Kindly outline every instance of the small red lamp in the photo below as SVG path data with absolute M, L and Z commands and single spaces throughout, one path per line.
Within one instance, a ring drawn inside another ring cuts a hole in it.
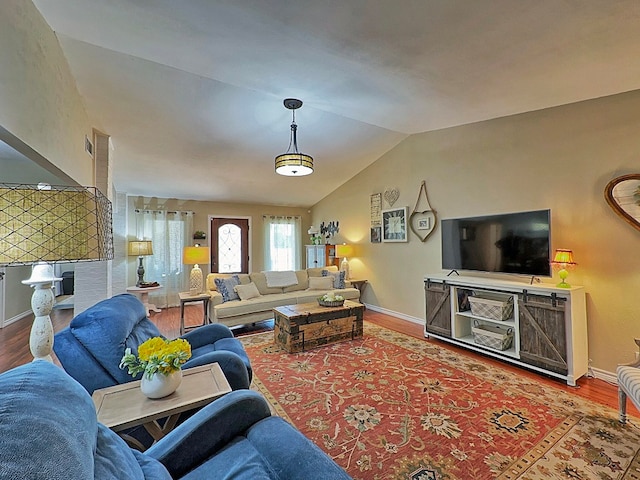
M 556 249 L 554 259 L 551 263 L 555 266 L 559 267 L 560 269 L 558 272 L 561 282 L 557 284 L 557 287 L 564 288 L 569 288 L 572 286 L 565 281 L 568 276 L 568 272 L 567 268 L 577 264 L 573 259 L 573 255 L 572 250 L 566 249 Z

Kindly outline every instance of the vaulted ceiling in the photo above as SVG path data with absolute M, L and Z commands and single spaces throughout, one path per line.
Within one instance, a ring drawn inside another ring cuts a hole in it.
M 640 3 L 636 0 L 400 0 L 33 0 L 42 15 L 56 33 L 94 125 L 112 137 L 114 148 L 114 184 L 119 191 L 138 195 L 203 200 L 311 206 L 405 139 L 408 135 L 590 99 L 640 88 Z M 305 104 L 296 114 L 299 149 L 315 158 L 315 173 L 304 178 L 281 177 L 274 172 L 274 156 L 287 151 L 292 113 L 281 104 L 286 97 L 300 98 Z

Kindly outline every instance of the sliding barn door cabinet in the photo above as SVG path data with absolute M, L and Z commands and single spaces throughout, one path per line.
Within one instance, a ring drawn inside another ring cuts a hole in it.
M 566 289 L 547 284 L 527 284 L 515 281 L 486 279 L 481 277 L 449 276 L 436 274 L 424 276 L 425 298 L 425 336 L 437 338 L 547 375 L 565 380 L 568 385 L 575 386 L 577 380 L 588 372 L 589 364 L 587 342 L 586 304 L 584 288 L 576 286 Z

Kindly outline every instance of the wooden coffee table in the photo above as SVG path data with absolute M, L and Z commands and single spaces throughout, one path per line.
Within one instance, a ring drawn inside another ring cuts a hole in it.
M 314 303 L 290 305 L 274 308 L 274 337 L 275 343 L 283 347 L 290 353 L 295 353 L 326 345 L 355 339 L 363 336 L 363 319 L 364 305 L 346 299 L 342 307 L 324 307 Z
M 98 421 L 117 432 L 142 424 L 156 442 L 174 428 L 179 417 L 180 413 L 206 405 L 222 395 L 231 392 L 231 388 L 218 363 L 212 363 L 183 370 L 183 378 L 180 386 L 173 394 L 161 399 L 150 399 L 143 395 L 140 389 L 140 381 L 134 381 L 94 391 L 92 398 L 96 409 Z M 140 450 L 145 449 L 137 440 L 124 434 L 120 434 L 131 446 Z M 168 417 L 162 428 L 157 422 L 158 419 Z

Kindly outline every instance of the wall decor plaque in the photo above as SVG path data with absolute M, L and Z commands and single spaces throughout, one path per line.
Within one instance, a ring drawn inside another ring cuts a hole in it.
M 436 211 L 431 208 L 427 195 L 426 186 L 426 182 L 423 180 L 420 188 L 415 206 L 409 218 L 409 226 L 412 232 L 423 242 L 434 232 L 437 224 L 437 218 Z

